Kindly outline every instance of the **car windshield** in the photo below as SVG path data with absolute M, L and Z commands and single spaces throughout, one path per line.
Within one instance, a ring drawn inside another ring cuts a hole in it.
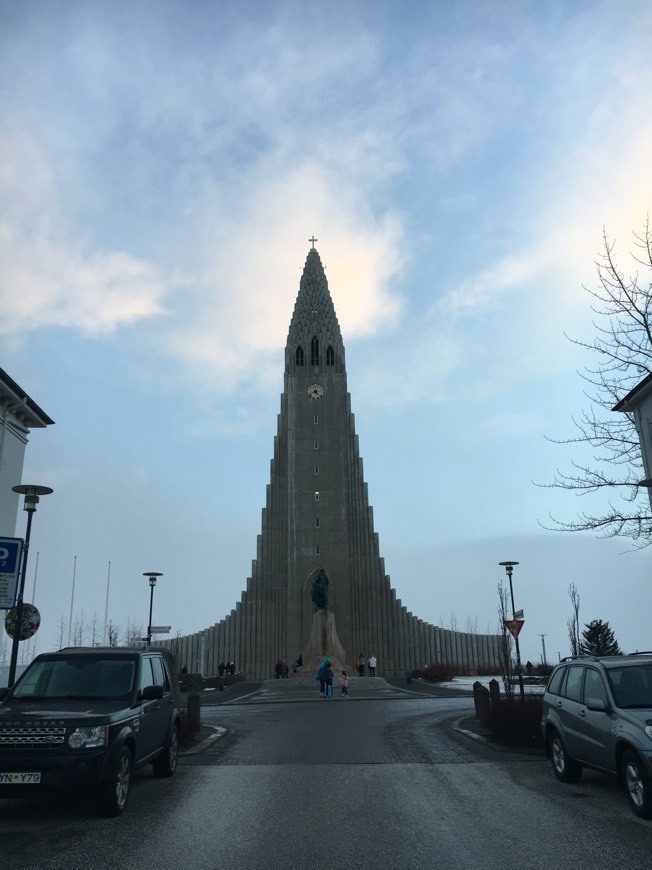
M 623 708 L 652 708 L 652 661 L 648 664 L 640 664 L 618 667 L 612 667 L 607 670 L 608 677 L 617 706 Z
M 133 687 L 135 671 L 135 660 L 122 657 L 76 656 L 68 658 L 62 657 L 47 658 L 33 662 L 13 689 L 13 697 L 18 699 L 55 698 L 107 699 L 122 698 L 130 695 Z

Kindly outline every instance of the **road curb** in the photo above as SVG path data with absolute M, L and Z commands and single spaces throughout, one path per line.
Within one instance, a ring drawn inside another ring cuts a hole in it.
M 507 745 L 489 737 L 466 728 L 462 728 L 461 724 L 467 717 L 463 717 L 451 725 L 452 729 L 458 733 L 494 750 L 500 752 L 507 754 L 520 755 L 532 757 L 545 757 L 545 750 L 540 748 L 535 748 L 528 746 L 515 746 Z
M 218 726 L 211 726 L 207 725 L 203 728 L 210 728 L 214 733 L 211 734 L 199 743 L 187 749 L 180 750 L 179 755 L 182 756 L 194 755 L 204 751 L 217 740 L 222 739 L 228 731 L 228 729 Z

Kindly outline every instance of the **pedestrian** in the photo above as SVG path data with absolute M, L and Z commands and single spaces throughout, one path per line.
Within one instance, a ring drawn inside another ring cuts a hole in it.
M 376 668 L 377 664 L 377 660 L 373 652 L 369 657 L 368 663 L 369 671 L 371 677 L 375 677 Z
M 346 671 L 343 670 L 341 678 L 341 690 L 344 697 L 348 699 L 348 695 L 349 679 Z
M 358 659 L 358 664 L 359 676 L 362 677 L 364 676 L 365 663 L 365 659 L 362 653 L 360 653 Z
M 326 695 L 327 699 L 332 697 L 334 674 L 334 671 L 330 662 L 329 662 L 326 668 L 325 673 Z
M 281 678 L 286 679 L 290 678 L 289 677 L 289 668 L 287 662 L 283 661 L 281 665 Z
M 326 670 L 330 665 L 330 661 L 327 657 L 319 667 L 315 676 L 315 679 L 319 680 L 320 686 L 320 697 L 325 697 L 326 683 Z

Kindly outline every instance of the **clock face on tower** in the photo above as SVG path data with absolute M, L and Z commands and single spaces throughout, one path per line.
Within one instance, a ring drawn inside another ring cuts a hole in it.
M 309 386 L 307 392 L 309 397 L 316 400 L 322 397 L 324 393 L 324 389 L 321 385 L 317 384 L 313 384 Z

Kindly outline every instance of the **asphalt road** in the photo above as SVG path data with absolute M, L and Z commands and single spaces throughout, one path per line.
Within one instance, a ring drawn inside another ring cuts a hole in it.
M 156 780 L 147 769 L 136 781 L 125 816 L 112 820 L 97 819 L 88 800 L 0 802 L 0 866 L 5 870 L 29 867 L 39 870 L 99 870 L 149 868 L 196 870 L 286 870 L 417 868 L 541 868 L 547 870 L 602 870 L 652 868 L 652 823 L 636 818 L 613 780 L 588 772 L 580 785 L 565 786 L 555 780 L 543 756 L 500 752 L 456 732 L 453 726 L 473 708 L 470 699 L 400 695 L 395 698 L 278 702 L 271 696 L 231 697 L 228 703 L 202 709 L 203 722 L 228 729 L 224 737 L 185 757 L 172 780 Z

